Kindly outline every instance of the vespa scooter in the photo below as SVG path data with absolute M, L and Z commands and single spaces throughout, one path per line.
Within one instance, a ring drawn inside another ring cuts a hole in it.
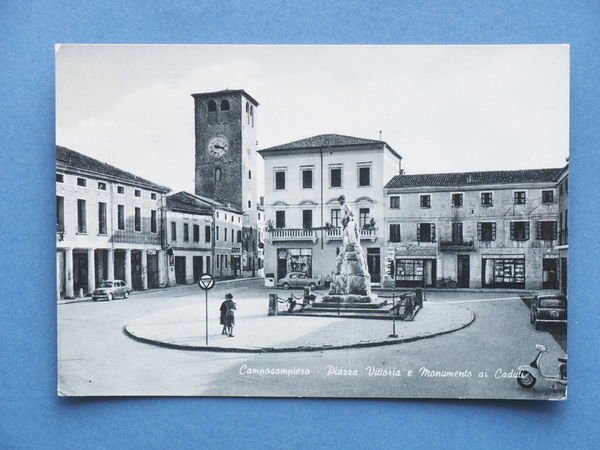
M 558 357 L 559 364 L 559 374 L 553 375 L 543 374 L 540 367 L 540 362 L 544 353 L 548 353 L 548 349 L 543 345 L 537 343 L 536 348 L 538 353 L 534 360 L 528 365 L 523 365 L 518 367 L 517 383 L 524 388 L 532 388 L 538 379 L 546 379 L 554 382 L 551 388 L 555 389 L 558 384 L 567 386 L 567 357 Z

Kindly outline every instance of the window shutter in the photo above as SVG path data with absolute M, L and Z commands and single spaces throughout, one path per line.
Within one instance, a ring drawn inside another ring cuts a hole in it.
M 495 241 L 496 239 L 496 223 L 494 223 L 496 222 L 492 223 L 492 239 L 490 240 Z
M 557 222 L 555 220 L 552 225 L 552 238 L 553 240 L 557 240 L 558 238 Z
M 514 222 L 511 222 L 510 225 L 510 234 L 511 240 L 515 240 L 515 226 Z
M 542 231 L 542 222 L 540 221 L 536 221 L 536 239 L 540 240 L 543 238 Z
M 477 232 L 478 240 L 481 241 L 482 241 L 482 224 L 483 223 L 479 222 L 477 224 Z
M 528 241 L 530 238 L 530 222 L 526 222 L 525 225 L 525 239 L 523 240 Z
M 417 241 L 420 242 L 421 240 L 421 225 L 419 222 L 417 225 Z
M 435 224 L 431 224 L 431 242 L 435 242 L 436 238 L 435 228 Z

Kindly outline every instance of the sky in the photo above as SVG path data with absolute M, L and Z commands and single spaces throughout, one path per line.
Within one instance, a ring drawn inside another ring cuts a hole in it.
M 194 192 L 194 106 L 191 94 L 227 89 L 244 89 L 259 102 L 256 121 L 259 149 L 319 134 L 334 133 L 367 138 L 382 139 L 402 155 L 406 174 L 557 167 L 563 167 L 569 150 L 569 47 L 564 45 L 508 46 L 313 46 L 61 45 L 56 48 L 56 143 L 174 189 Z

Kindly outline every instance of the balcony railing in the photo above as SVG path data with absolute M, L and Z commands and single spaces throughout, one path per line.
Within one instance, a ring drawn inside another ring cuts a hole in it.
M 561 229 L 559 233 L 559 245 L 567 245 L 568 243 L 568 229 Z
M 450 241 L 440 240 L 440 251 L 474 251 L 475 247 L 474 246 L 474 240 L 448 240 Z
M 377 238 L 377 228 L 363 228 L 359 230 L 360 240 L 370 240 L 375 241 Z M 337 240 L 342 240 L 342 228 L 338 227 L 333 228 L 325 229 L 325 236 L 328 241 Z
M 317 234 L 315 230 L 306 228 L 278 228 L 270 231 L 269 234 L 270 240 L 271 242 L 292 241 L 309 241 L 316 242 L 317 238 Z

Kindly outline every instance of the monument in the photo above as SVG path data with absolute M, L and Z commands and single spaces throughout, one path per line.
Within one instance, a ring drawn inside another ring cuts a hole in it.
M 345 200 L 345 196 L 341 195 L 338 199 L 343 213 L 342 224 L 342 244 L 336 259 L 336 266 L 329 294 L 322 297 L 323 302 L 362 303 L 370 303 L 376 300 L 377 296 L 371 293 L 371 280 L 364 251 L 360 244 L 360 236 L 358 226 L 351 208 Z

